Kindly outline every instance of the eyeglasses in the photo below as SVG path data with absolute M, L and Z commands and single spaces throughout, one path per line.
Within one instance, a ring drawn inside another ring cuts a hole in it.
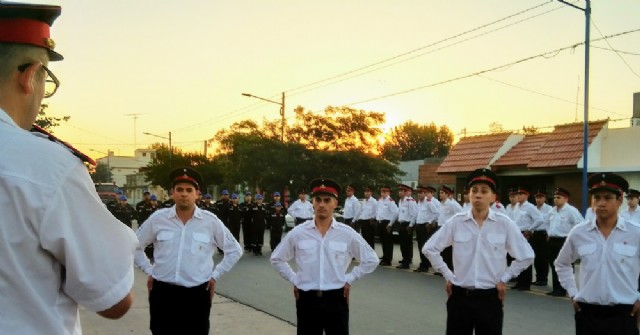
M 45 82 L 45 89 L 44 98 L 48 98 L 54 95 L 60 85 L 60 81 L 57 78 L 46 66 L 42 65 L 42 69 L 43 68 L 47 75 Z M 21 72 L 23 72 L 34 63 L 27 63 L 19 66 L 18 69 Z

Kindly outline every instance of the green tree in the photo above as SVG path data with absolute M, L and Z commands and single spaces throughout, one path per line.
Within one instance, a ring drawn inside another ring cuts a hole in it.
M 48 106 L 47 104 L 42 104 L 37 117 L 35 123 L 39 126 L 51 133 L 53 133 L 53 128 L 59 126 L 61 122 L 67 122 L 70 118 L 70 116 L 56 117 L 51 117 L 46 115 L 45 111 Z
M 392 130 L 388 140 L 383 147 L 382 153 L 385 158 L 393 160 L 398 159 L 404 161 L 422 159 L 432 157 L 443 157 L 447 155 L 453 143 L 453 133 L 445 126 L 438 127 L 433 123 L 426 125 L 420 125 L 412 121 L 408 121 Z
M 205 185 L 201 185 L 201 189 L 205 189 L 209 185 L 219 185 L 222 181 L 221 164 L 217 164 L 203 155 L 198 153 L 185 153 L 176 148 L 172 148 L 171 159 L 169 159 L 169 147 L 165 144 L 155 143 L 148 148 L 156 150 L 156 155 L 153 161 L 141 170 L 145 175 L 146 180 L 150 182 L 154 185 L 160 185 L 166 188 L 170 188 L 170 183 L 169 176 L 170 172 L 179 167 L 192 167 L 202 175 Z
M 103 182 L 103 183 L 107 183 L 111 182 L 110 177 L 110 175 L 107 164 L 104 164 L 99 162 L 95 167 L 90 173 L 90 175 L 94 183 Z

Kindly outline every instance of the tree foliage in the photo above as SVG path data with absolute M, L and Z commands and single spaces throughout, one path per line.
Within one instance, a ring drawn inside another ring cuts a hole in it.
M 98 163 L 92 171 L 90 171 L 90 175 L 94 183 L 103 182 L 101 183 L 106 183 L 111 182 L 107 164 L 102 163 L 98 162 Z
M 48 106 L 47 104 L 42 104 L 35 122 L 37 125 L 52 133 L 53 133 L 53 128 L 59 126 L 61 122 L 67 122 L 70 118 L 70 116 L 56 117 L 51 117 L 46 115 L 45 111 Z
M 411 160 L 416 160 L 433 157 L 445 157 L 448 153 L 452 146 L 454 136 L 450 129 L 446 126 L 437 127 L 434 123 L 427 125 L 421 125 L 411 121 L 408 121 L 392 130 L 388 140 L 383 147 L 382 153 L 385 158 L 392 160 L 400 160 L 404 161 Z

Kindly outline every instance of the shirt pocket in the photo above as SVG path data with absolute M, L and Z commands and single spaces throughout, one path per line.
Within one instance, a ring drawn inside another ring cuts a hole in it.
M 209 235 L 204 233 L 196 233 L 198 232 L 192 234 L 191 249 L 192 254 L 197 255 L 205 256 L 209 254 L 212 248 L 211 239 Z
M 337 262 L 337 264 L 343 265 L 344 264 L 347 257 L 347 243 L 343 242 L 335 241 L 330 241 L 328 245 L 329 255 L 329 256 Z
M 453 248 L 456 255 L 464 256 L 468 256 L 472 254 L 474 248 L 473 248 L 471 244 L 472 234 L 467 231 L 456 231 L 453 236 Z
M 300 240 L 297 245 L 300 263 L 308 263 L 316 261 L 318 255 L 317 250 L 317 246 L 318 242 L 314 240 Z
M 600 261 L 596 256 L 596 252 L 597 246 L 594 242 L 590 244 L 583 245 L 577 248 L 580 259 L 581 259 L 580 266 L 586 269 L 593 269 L 599 266 Z
M 487 239 L 489 246 L 489 251 L 490 249 L 489 255 L 494 258 L 506 258 L 506 251 L 505 247 L 506 239 L 506 234 L 496 233 L 487 233 Z
M 614 243 L 613 248 L 614 253 L 612 257 L 615 257 L 615 262 L 621 266 L 625 271 L 629 270 L 635 260 L 637 251 L 637 247 L 636 246 L 620 243 Z
M 160 231 L 156 237 L 156 242 L 154 246 L 154 258 L 161 258 L 171 254 L 173 247 L 173 240 L 175 233 L 172 231 Z

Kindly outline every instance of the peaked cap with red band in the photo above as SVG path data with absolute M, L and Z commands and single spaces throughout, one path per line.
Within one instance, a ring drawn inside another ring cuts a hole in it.
M 616 193 L 617 195 L 621 195 L 626 192 L 628 192 L 629 186 L 627 180 L 617 174 L 604 172 L 606 173 L 600 173 L 594 174 L 589 177 L 587 184 L 589 187 L 589 192 L 592 193 L 599 190 L 607 190 Z
M 58 61 L 63 59 L 63 56 L 54 51 L 55 45 L 54 41 L 50 36 L 50 27 L 61 12 L 61 6 L 0 2 L 0 42 L 31 45 L 43 48 L 47 50 L 51 61 Z
M 418 192 L 419 191 L 431 192 L 433 193 L 437 190 L 434 187 L 426 185 L 419 185 L 417 188 Z
M 454 193 L 453 189 L 445 185 L 442 185 L 440 189 L 440 191 L 442 191 L 450 195 Z
M 561 187 L 557 187 L 554 192 L 554 195 L 559 195 L 568 198 L 570 197 L 570 192 L 567 190 Z
M 640 197 L 640 191 L 633 189 L 628 189 L 627 196 L 627 198 L 632 197 Z
M 310 182 L 309 187 L 311 191 L 311 196 L 314 196 L 322 194 L 329 195 L 337 198 L 341 191 L 341 188 L 338 183 L 330 179 L 318 178 L 320 179 L 315 179 Z
M 179 168 L 172 171 L 169 176 L 172 184 L 172 187 L 179 183 L 190 183 L 198 190 L 200 189 L 200 185 L 203 184 L 203 180 L 200 174 L 196 171 L 190 168 L 185 167 L 183 168 Z
M 517 189 L 517 193 L 520 194 L 525 194 L 530 195 L 530 191 L 526 188 L 522 186 L 519 186 Z
M 480 168 L 482 169 L 477 169 L 472 172 L 467 176 L 466 183 L 468 188 L 470 188 L 474 185 L 478 183 L 483 183 L 487 185 L 491 188 L 494 193 L 497 192 L 497 176 L 494 172 L 490 170 L 485 168 Z

